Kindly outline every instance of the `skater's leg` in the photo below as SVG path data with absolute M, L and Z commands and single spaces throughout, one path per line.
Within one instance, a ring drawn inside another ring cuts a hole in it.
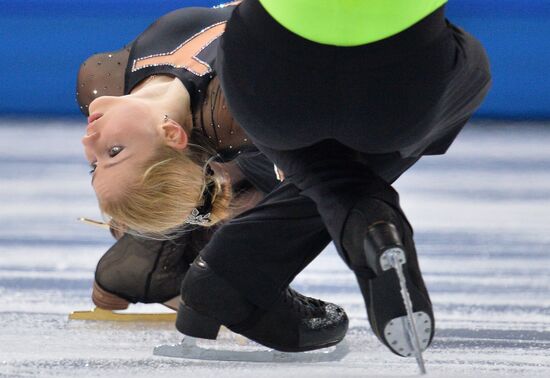
M 285 151 L 278 151 L 263 146 L 259 146 L 264 153 L 284 172 L 286 180 L 290 181 L 300 189 L 300 194 L 309 198 L 314 202 L 319 213 L 339 252 L 346 263 L 350 264 L 349 257 L 345 252 L 342 243 L 343 227 L 350 211 L 359 200 L 366 197 L 373 197 L 385 202 L 400 212 L 399 199 L 397 192 L 391 187 L 391 183 L 416 162 L 419 158 L 402 158 L 397 154 L 365 154 L 359 153 L 333 140 L 328 140 L 308 147 L 297 150 Z
M 276 151 L 260 147 L 284 171 L 287 178 L 301 189 L 302 194 L 309 197 L 317 204 L 317 208 L 341 255 L 355 273 L 365 300 L 370 323 L 376 335 L 396 353 L 405 356 L 414 353 L 405 338 L 388 337 L 392 334 L 403 333 L 393 327 L 403 324 L 400 319 L 413 312 L 425 322 L 417 351 L 428 346 L 433 336 L 434 320 L 430 299 L 419 268 L 411 228 L 399 206 L 398 195 L 388 183 L 373 171 L 373 167 L 393 180 L 411 166 L 417 159 L 402 159 L 397 155 L 376 156 L 357 153 L 334 141 L 325 141 L 304 149 L 289 151 Z M 400 281 L 394 271 L 379 267 L 381 255 L 389 249 L 399 250 L 405 263 L 404 282 L 412 301 L 411 311 L 406 311 Z M 368 166 L 376 162 L 376 167 Z
M 272 348 L 289 351 L 301 351 L 329 346 L 341 341 L 347 331 L 347 318 L 344 311 L 336 305 L 301 296 L 288 288 L 289 282 L 326 246 L 330 239 L 313 203 L 305 197 L 298 195 L 298 190 L 292 184 L 285 184 L 274 191 L 259 205 L 228 222 L 219 230 L 191 267 L 182 284 L 181 293 L 182 302 L 176 324 L 179 331 L 187 335 L 204 338 L 215 338 L 220 324 Z
M 198 228 L 184 234 L 173 240 L 154 240 L 126 234 L 111 247 L 102 257 L 99 261 L 96 268 L 92 299 L 95 305 L 104 309 L 113 310 L 126 309 L 130 303 L 164 303 L 179 296 L 181 282 L 192 262 L 217 228 L 216 226 L 208 229 L 204 228 Z
M 330 242 L 330 237 L 326 230 L 315 205 L 309 198 L 299 195 L 299 190 L 293 185 L 285 181 L 281 186 L 271 193 L 256 207 L 240 215 L 221 227 L 201 253 L 202 257 L 214 270 L 239 290 L 253 303 L 266 309 L 270 307 L 299 272 L 305 268 Z

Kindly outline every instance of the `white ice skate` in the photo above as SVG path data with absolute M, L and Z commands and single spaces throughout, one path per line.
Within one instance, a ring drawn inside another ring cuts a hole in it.
M 239 336 L 230 343 L 220 342 L 220 338 L 217 343 L 211 342 L 204 346 L 198 344 L 206 340 L 185 336 L 181 343 L 173 345 L 160 345 L 154 348 L 153 354 L 157 356 L 199 360 L 226 361 L 259 362 L 296 363 L 305 363 L 339 361 L 343 359 L 349 352 L 349 348 L 345 340 L 335 346 L 323 349 L 308 352 L 292 353 L 282 352 L 266 348 L 243 337 Z

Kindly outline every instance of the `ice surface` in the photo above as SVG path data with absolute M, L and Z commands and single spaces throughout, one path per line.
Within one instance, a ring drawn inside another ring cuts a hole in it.
M 330 247 L 299 276 L 294 284 L 299 291 L 343 305 L 350 317 L 350 330 L 346 338 L 351 352 L 339 362 L 260 363 L 180 360 L 153 356 L 153 347 L 160 344 L 176 344 L 182 339 L 171 324 L 126 324 L 99 322 L 67 321 L 69 311 L 91 309 L 90 291 L 95 263 L 112 242 L 106 231 L 76 222 L 79 215 L 100 219 L 80 148 L 84 123 L 35 120 L 21 121 L 0 120 L 0 220 L 0 376 L 91 377 L 99 376 L 134 377 L 181 376 L 198 377 L 392 377 L 417 375 L 416 361 L 395 356 L 379 343 L 368 327 L 364 307 L 353 276 Z M 550 377 L 550 126 L 517 125 L 477 125 L 468 127 L 445 156 L 424 158 L 397 182 L 403 206 L 415 228 L 421 264 L 434 302 L 436 318 L 436 335 L 434 343 L 424 356 L 429 374 L 434 377 Z M 242 340 L 225 332 L 219 345 L 205 340 L 202 346 L 244 348 Z M 147 307 L 147 312 L 160 309 Z

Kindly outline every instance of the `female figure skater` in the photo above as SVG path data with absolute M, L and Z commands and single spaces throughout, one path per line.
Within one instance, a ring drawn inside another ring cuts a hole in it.
M 287 257 L 284 248 L 293 246 L 292 237 L 304 222 L 300 210 L 285 206 L 282 191 L 294 191 L 314 202 L 323 222 L 344 261 L 355 273 L 365 301 L 371 326 L 378 338 L 396 354 L 407 356 L 425 349 L 433 339 L 434 321 L 431 303 L 419 268 L 410 225 L 399 205 L 398 195 L 390 184 L 424 155 L 443 154 L 486 95 L 491 82 L 487 57 L 480 43 L 467 33 L 449 23 L 444 16 L 444 0 L 333 0 L 246 0 L 234 11 L 220 42 L 216 63 L 223 90 L 233 115 L 257 146 L 284 172 L 286 185 L 276 190 L 259 206 L 225 224 L 201 253 L 202 260 L 195 261 L 183 282 L 182 297 L 177 325 L 182 333 L 210 338 L 218 325 L 235 321 L 235 314 L 224 310 L 226 304 L 203 295 L 212 291 L 232 293 L 236 290 L 264 308 L 269 308 L 280 293 L 272 288 L 283 288 L 303 267 L 301 262 Z M 417 326 L 405 329 L 406 305 L 400 291 L 399 267 L 404 268 L 402 280 L 406 282 Z M 419 346 L 404 335 L 416 332 Z M 279 250 L 270 249 L 269 245 L 282 243 Z
M 247 136 L 229 114 L 213 67 L 216 56 L 217 43 L 235 6 L 228 6 L 214 9 L 190 8 L 175 11 L 159 19 L 125 48 L 116 52 L 95 55 L 86 61 L 79 73 L 77 96 L 83 112 L 88 115 L 88 125 L 82 143 L 91 168 L 92 182 L 101 210 L 117 224 L 123 225 L 134 232 L 157 236 L 184 233 L 188 225 L 212 227 L 230 215 L 230 180 L 237 181 L 238 172 L 231 173 L 230 163 L 237 157 L 255 149 Z M 233 319 L 225 322 L 229 328 L 276 349 L 291 351 L 309 350 L 336 344 L 344 337 L 348 324 L 345 312 L 338 306 L 300 295 L 286 286 L 272 288 L 279 293 L 270 310 L 265 310 L 238 293 L 215 290 L 204 294 L 230 302 L 225 310 Z M 313 243 L 305 238 L 294 247 L 301 253 L 305 244 L 310 254 L 317 254 L 329 241 L 322 233 Z M 214 148 L 223 167 L 217 170 L 208 155 L 209 147 Z M 288 200 L 288 206 L 302 206 L 304 213 L 314 211 L 314 203 L 296 204 Z M 268 288 L 272 283 L 267 279 L 261 285 Z M 229 179 L 224 178 L 223 170 L 228 171 Z M 300 258 L 300 265 L 306 261 Z

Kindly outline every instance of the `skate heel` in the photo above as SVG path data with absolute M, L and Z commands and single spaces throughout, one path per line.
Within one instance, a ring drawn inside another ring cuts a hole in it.
M 199 313 L 184 303 L 180 302 L 176 323 L 176 327 L 178 331 L 188 336 L 205 339 L 209 339 L 216 340 L 221 324 L 217 321 Z
M 400 316 L 402 317 L 393 318 L 385 325 L 383 334 L 387 344 L 394 353 L 405 357 L 409 357 L 415 355 L 415 340 L 411 340 L 409 332 L 409 325 L 410 319 L 406 316 Z M 419 338 L 419 346 L 421 351 L 426 350 L 429 344 L 433 330 L 433 325 L 430 317 L 427 313 L 420 311 L 413 313 L 415 331 Z
M 405 255 L 399 232 L 394 224 L 380 221 L 375 223 L 369 227 L 364 239 L 364 248 L 367 264 L 374 272 L 378 277 L 390 268 L 389 263 L 387 260 L 388 253 L 394 253 L 400 256 L 399 258 L 403 260 L 402 263 L 405 263 Z
M 126 310 L 129 306 L 129 302 L 122 298 L 106 291 L 99 286 L 95 280 L 93 284 L 92 295 L 92 300 L 95 305 L 100 308 L 106 310 Z

